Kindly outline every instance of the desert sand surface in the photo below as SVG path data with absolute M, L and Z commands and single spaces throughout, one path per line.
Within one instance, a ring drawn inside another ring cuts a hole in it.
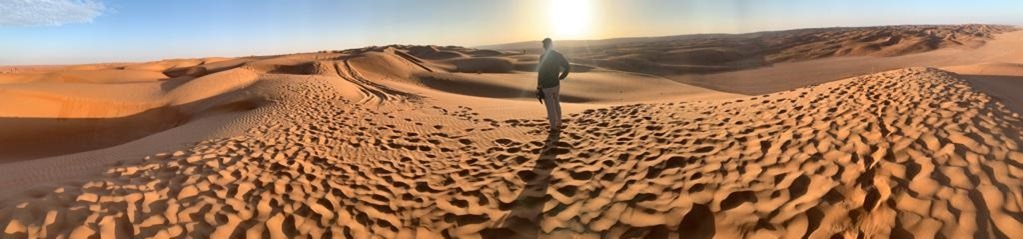
M 574 72 L 561 84 L 567 127 L 561 134 L 548 135 L 542 106 L 534 99 L 536 53 L 456 47 L 394 45 L 287 55 L 62 66 L 5 67 L 0 80 L 0 210 L 0 230 L 4 238 L 243 238 L 265 237 L 276 238 L 752 238 L 1009 238 L 1023 235 L 1023 144 L 1019 89 L 1023 89 L 1023 54 L 1016 52 L 1023 35 L 997 26 L 902 26 L 889 28 L 828 30 L 828 34 L 916 39 L 921 31 L 944 40 L 934 48 L 900 47 L 846 55 L 785 58 L 778 62 L 727 71 L 677 74 L 621 68 L 572 60 Z M 835 61 L 861 62 L 810 74 L 816 68 L 831 69 Z M 878 70 L 866 62 L 891 62 L 893 69 Z M 940 56 L 951 59 L 917 61 Z

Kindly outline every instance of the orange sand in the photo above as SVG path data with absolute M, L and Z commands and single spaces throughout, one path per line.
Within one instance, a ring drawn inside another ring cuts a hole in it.
M 533 97 L 535 54 L 454 47 L 394 46 L 275 56 L 168 60 L 159 62 L 5 68 L 0 79 L 0 189 L 0 229 L 4 238 L 169 237 L 532 238 L 536 237 L 633 238 L 759 238 L 906 237 L 927 238 L 1014 237 L 1023 235 L 1023 187 L 1023 147 L 1020 91 L 1023 87 L 1023 54 L 1017 52 L 1023 33 L 994 33 L 973 45 L 848 57 L 810 58 L 713 74 L 662 74 L 579 62 L 562 87 L 567 128 L 559 135 L 547 135 L 543 109 Z M 899 68 L 883 72 L 867 61 Z M 969 61 L 946 60 L 959 56 Z

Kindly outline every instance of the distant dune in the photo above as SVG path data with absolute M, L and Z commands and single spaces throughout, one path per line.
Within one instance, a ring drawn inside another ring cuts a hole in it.
M 284 55 L 59 66 L 6 67 L 0 70 L 0 209 L 0 238 L 297 238 L 859 238 L 1010 238 L 1023 234 L 1023 117 L 1023 33 L 1003 26 L 963 25 L 812 29 L 730 35 L 703 35 L 592 41 L 590 50 L 580 50 L 572 41 L 555 44 L 572 59 L 574 72 L 561 84 L 567 127 L 562 134 L 549 135 L 542 105 L 534 98 L 537 59 L 535 42 L 495 49 L 395 45 Z
M 803 29 L 739 34 L 703 34 L 657 37 L 575 41 L 557 41 L 560 50 L 576 62 L 585 63 L 604 68 L 666 76 L 671 75 L 725 72 L 769 66 L 777 63 L 803 61 L 830 57 L 853 56 L 897 56 L 930 51 L 943 48 L 971 48 L 980 46 L 997 34 L 1017 30 L 1012 26 L 986 25 L 946 25 L 924 26 L 900 26 Z M 485 46 L 484 48 L 524 51 L 534 53 L 540 50 L 538 41 Z

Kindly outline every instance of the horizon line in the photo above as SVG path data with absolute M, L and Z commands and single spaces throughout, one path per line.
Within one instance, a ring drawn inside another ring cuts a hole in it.
M 33 64 L 34 63 L 7 65 L 0 65 L 0 67 L 29 67 L 62 66 L 101 64 L 122 64 L 141 63 L 171 60 L 180 60 L 219 57 L 230 58 L 238 58 L 264 56 L 276 56 L 302 54 L 315 53 L 325 51 L 340 51 L 352 49 L 401 45 L 410 46 L 454 46 L 478 49 L 485 49 L 488 47 L 526 43 L 532 41 L 526 40 L 519 40 L 500 43 L 494 43 L 479 45 L 435 44 L 422 44 L 392 43 L 376 45 L 364 45 L 360 47 L 354 47 L 339 49 L 327 49 L 293 52 L 260 54 L 256 53 L 244 55 L 226 56 L 209 56 L 170 57 L 155 59 L 145 59 L 134 61 L 83 62 L 77 63 Z M 1015 24 L 993 23 L 961 23 L 959 24 L 905 24 L 845 26 L 816 27 L 798 28 L 769 29 L 745 32 L 713 32 L 678 34 L 652 35 L 640 36 L 625 36 L 589 39 L 565 39 L 556 41 L 599 41 L 623 39 L 634 39 L 702 35 L 737 35 L 798 30 L 826 29 L 841 28 L 862 28 L 879 27 L 902 26 L 944 26 L 967 25 L 997 25 L 1014 27 L 1018 30 L 1023 30 L 1023 23 Z

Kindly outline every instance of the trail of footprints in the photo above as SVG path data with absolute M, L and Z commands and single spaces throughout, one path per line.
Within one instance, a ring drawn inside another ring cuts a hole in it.
M 945 72 L 928 69 L 905 69 L 785 92 L 730 101 L 629 105 L 591 110 L 569 117 L 567 130 L 554 140 L 546 136 L 544 119 L 498 121 L 482 117 L 466 107 L 362 106 L 334 96 L 311 94 L 280 104 L 274 114 L 286 114 L 287 120 L 269 123 L 241 136 L 200 142 L 190 149 L 154 155 L 110 169 L 105 176 L 76 187 L 64 186 L 32 200 L 5 203 L 0 215 L 4 237 L 86 238 L 102 235 L 142 238 L 188 237 L 357 238 L 517 238 L 576 236 L 590 238 L 657 238 L 744 237 L 827 238 L 866 235 L 962 238 L 1023 236 L 1020 179 L 1023 174 L 1019 116 Z M 310 82 L 292 89 L 297 92 L 329 92 L 324 85 Z

